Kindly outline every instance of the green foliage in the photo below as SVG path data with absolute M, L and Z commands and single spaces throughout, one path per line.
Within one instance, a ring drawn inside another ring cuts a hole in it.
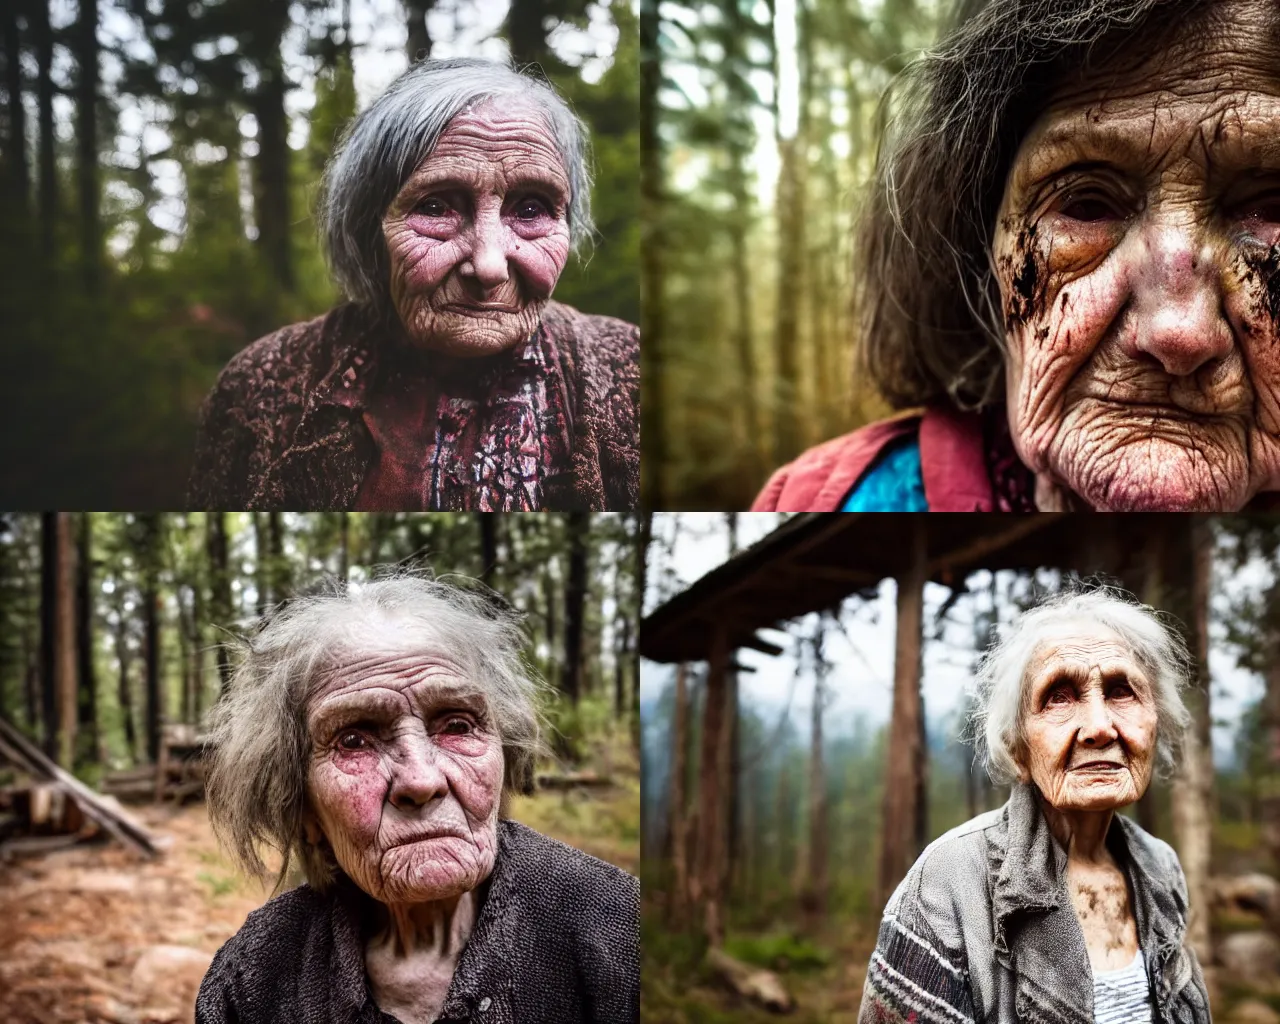
M 97 175 L 100 235 L 107 241 L 96 290 L 85 285 L 77 192 L 82 169 L 70 135 L 77 121 L 57 107 L 57 205 L 52 212 L 52 249 L 42 251 L 34 180 L 19 194 L 8 175 L 0 185 L 0 321 L 6 325 L 7 369 L 20 386 L 10 390 L 0 433 L 9 438 L 3 488 L 19 507 L 179 507 L 183 504 L 200 406 L 224 364 L 247 344 L 281 326 L 320 315 L 339 299 L 322 257 L 313 212 L 321 170 L 357 106 L 350 41 L 340 28 L 341 0 L 229 0 L 199 5 L 180 0 L 104 0 L 103 7 L 134 43 L 115 52 L 124 74 L 100 82 Z M 616 0 L 611 12 L 622 32 L 614 65 L 597 84 L 584 83 L 579 69 L 553 61 L 554 78 L 593 129 L 599 165 L 594 200 L 602 237 L 588 262 L 567 272 L 556 297 L 586 310 L 636 321 L 639 316 L 637 272 L 635 19 L 624 0 Z M 548 38 L 560 22 L 578 24 L 580 13 L 560 5 L 536 26 Z M 282 42 L 292 18 L 308 40 L 306 55 L 296 59 Z M 277 120 L 294 139 L 305 128 L 305 140 L 296 151 L 266 131 Z M 314 105 L 299 114 L 297 100 L 314 75 Z M 400 19 L 399 4 L 372 15 Z M 0 151 L 12 149 L 0 121 Z M 267 236 L 272 230 L 286 233 L 281 246 Z M 267 84 L 285 82 L 278 95 Z
M 725 942 L 725 951 L 734 957 L 747 963 L 778 971 L 792 971 L 801 972 L 827 967 L 831 961 L 830 954 L 808 939 L 789 933 L 728 937 Z

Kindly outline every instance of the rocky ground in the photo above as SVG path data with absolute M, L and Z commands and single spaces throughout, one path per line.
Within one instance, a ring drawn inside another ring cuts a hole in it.
M 163 839 L 167 851 L 154 861 L 145 861 L 114 843 L 77 847 L 0 866 L 0 1019 L 9 1024 L 173 1024 L 192 1021 L 195 994 L 212 955 L 269 893 L 237 877 L 217 848 L 202 802 L 182 808 L 148 806 L 132 808 L 130 813 Z M 638 866 L 638 782 L 625 776 L 618 786 L 592 791 L 549 792 L 515 801 L 512 817 L 634 872 Z

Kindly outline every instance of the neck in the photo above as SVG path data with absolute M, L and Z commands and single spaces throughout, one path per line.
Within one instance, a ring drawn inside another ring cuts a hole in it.
M 1113 810 L 1084 811 L 1060 810 L 1053 807 L 1040 795 L 1039 800 L 1042 811 L 1052 833 L 1067 851 L 1069 860 L 1079 862 L 1102 862 L 1111 860 L 1111 856 L 1106 846 L 1106 839 L 1114 814 Z
M 478 914 L 478 902 L 476 891 L 469 891 L 445 899 L 418 903 L 380 904 L 371 938 L 372 943 L 388 946 L 394 955 L 408 957 L 416 954 L 431 953 L 441 956 L 456 957 L 470 936 Z

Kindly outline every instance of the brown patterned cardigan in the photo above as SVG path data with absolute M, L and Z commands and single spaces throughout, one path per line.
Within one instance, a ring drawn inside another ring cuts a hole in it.
M 377 379 L 382 332 L 364 308 L 347 303 L 312 321 L 284 327 L 246 347 L 227 364 L 203 406 L 187 505 L 204 509 L 338 510 L 354 508 L 364 479 L 379 454 L 362 417 L 368 392 Z M 639 328 L 614 318 L 585 314 L 557 302 L 546 304 L 541 328 L 551 340 L 568 409 L 570 446 L 567 470 L 545 478 L 541 506 L 547 510 L 627 511 L 637 506 L 639 479 Z

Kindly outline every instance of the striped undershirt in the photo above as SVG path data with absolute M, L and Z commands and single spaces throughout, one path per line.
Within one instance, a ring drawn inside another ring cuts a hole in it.
M 1149 987 L 1142 950 L 1138 950 L 1133 961 L 1126 968 L 1110 971 L 1094 971 L 1094 1024 L 1151 1024 L 1152 1019 Z

